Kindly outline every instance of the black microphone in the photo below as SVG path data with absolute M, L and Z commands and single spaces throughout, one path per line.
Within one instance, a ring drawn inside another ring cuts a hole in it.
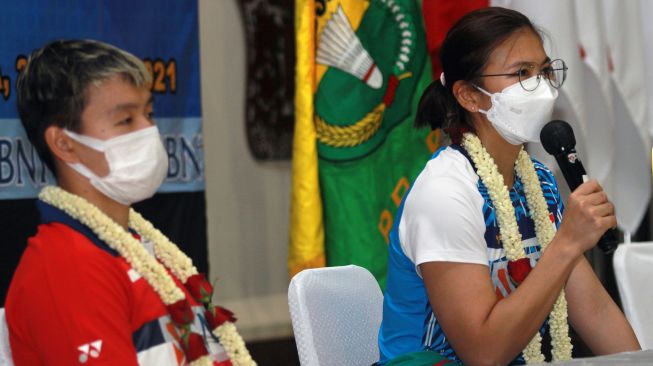
M 554 120 L 547 123 L 541 131 L 540 136 L 541 141 L 544 148 L 548 153 L 554 156 L 570 189 L 572 192 L 587 179 L 586 172 L 575 150 L 576 142 L 572 127 L 567 122 L 560 120 Z M 615 229 L 608 229 L 599 240 L 598 247 L 602 249 L 604 253 L 609 254 L 613 252 L 617 246 L 617 233 Z

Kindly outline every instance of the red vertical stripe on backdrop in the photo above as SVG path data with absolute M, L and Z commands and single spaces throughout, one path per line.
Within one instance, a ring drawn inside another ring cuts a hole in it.
M 423 14 L 427 41 L 428 51 L 431 57 L 432 63 L 433 78 L 438 79 L 442 70 L 440 65 L 439 54 L 440 48 L 446 34 L 453 24 L 461 18 L 465 14 L 473 10 L 490 6 L 489 0 L 466 0 L 462 1 L 440 0 L 423 0 Z

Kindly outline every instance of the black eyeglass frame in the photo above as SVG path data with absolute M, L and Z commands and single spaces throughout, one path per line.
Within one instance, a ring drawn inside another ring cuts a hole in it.
M 512 73 L 490 74 L 486 74 L 478 75 L 478 77 L 485 77 L 508 76 L 515 76 L 519 78 L 519 82 L 523 89 L 527 91 L 532 91 L 536 89 L 539 84 L 544 73 L 553 73 L 557 71 L 563 71 L 563 75 L 562 80 L 557 86 L 552 83 L 551 78 L 545 77 L 553 88 L 558 89 L 563 85 L 565 81 L 567 76 L 567 72 L 568 68 L 564 60 L 560 59 L 554 59 L 549 62 L 549 64 L 553 64 L 554 62 L 558 61 L 562 62 L 562 68 L 553 68 L 549 70 L 546 68 L 541 69 L 537 76 L 538 83 L 534 88 L 530 90 L 524 87 L 521 72 L 525 67 L 523 66 L 516 72 Z M 531 78 L 532 76 L 527 77 Z

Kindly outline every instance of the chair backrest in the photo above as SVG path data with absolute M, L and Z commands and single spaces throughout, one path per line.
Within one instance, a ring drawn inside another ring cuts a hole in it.
M 624 312 L 632 326 L 643 349 L 653 349 L 653 242 L 623 244 L 619 245 L 614 254 L 613 260 L 615 276 Z
M 5 317 L 5 309 L 0 307 L 0 365 L 5 366 L 13 366 L 11 352 L 9 344 L 9 334 Z
M 383 296 L 377 282 L 370 272 L 361 267 L 351 265 L 347 266 L 322 268 L 305 270 L 294 276 L 290 283 L 288 295 L 290 313 L 301 366 L 331 365 L 344 366 L 370 365 L 378 361 L 379 357 L 377 338 L 382 316 Z

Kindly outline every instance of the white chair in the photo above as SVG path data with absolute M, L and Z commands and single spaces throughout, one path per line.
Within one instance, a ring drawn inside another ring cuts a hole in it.
M 653 242 L 642 242 L 643 243 L 620 244 L 615 252 L 613 259 L 614 269 L 617 285 L 625 315 L 632 326 L 643 349 L 653 349 Z
M 0 307 L 0 365 L 5 366 L 13 366 L 13 365 L 9 343 L 9 335 L 7 325 L 5 318 L 5 309 Z
M 289 285 L 288 299 L 292 323 L 301 366 L 325 366 L 330 365 L 345 366 L 370 365 L 378 361 L 379 357 L 377 338 L 382 316 L 383 296 L 377 282 L 370 272 L 361 267 L 351 265 L 347 266 L 322 268 L 305 270 L 294 276 Z

